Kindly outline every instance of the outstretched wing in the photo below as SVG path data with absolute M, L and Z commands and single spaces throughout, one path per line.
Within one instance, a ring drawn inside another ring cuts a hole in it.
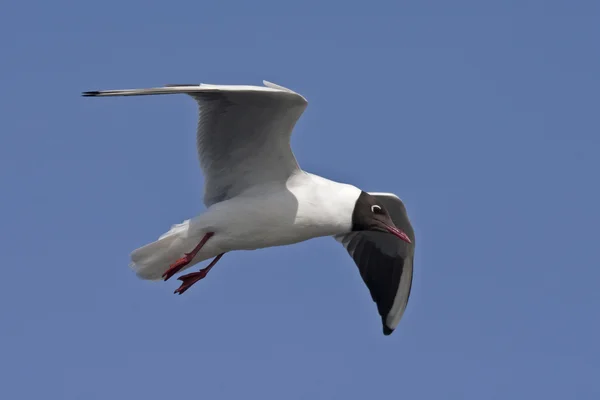
M 232 85 L 170 85 L 156 88 L 115 90 L 84 92 L 83 96 L 127 96 L 183 93 L 192 96 L 199 104 L 199 121 L 197 133 L 197 146 L 201 167 L 205 176 L 205 188 L 204 203 L 208 206 L 238 195 L 253 186 L 271 182 L 283 182 L 299 168 L 290 146 L 290 139 L 293 128 L 307 106 L 307 101 L 300 95 L 286 88 L 264 81 L 265 87 Z
M 354 232 L 344 235 L 337 236 L 336 239 L 342 243 L 356 263 L 362 278 L 370 292 L 373 300 L 376 304 L 382 320 L 384 334 L 389 335 L 393 332 L 402 317 L 408 302 L 412 283 L 415 242 L 414 231 L 408 217 L 404 204 L 396 195 L 389 193 L 369 193 L 377 198 L 387 210 L 395 225 L 409 236 L 412 243 L 410 244 L 388 233 L 368 231 Z

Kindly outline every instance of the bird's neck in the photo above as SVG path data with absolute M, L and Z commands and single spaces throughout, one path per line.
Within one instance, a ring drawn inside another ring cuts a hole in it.
M 346 233 L 352 230 L 352 215 L 357 200 L 361 192 L 357 187 L 347 184 L 337 182 L 306 172 L 303 177 L 288 181 L 288 189 L 298 199 L 298 209 L 295 224 L 301 227 L 313 227 L 319 230 L 319 236 L 326 236 Z

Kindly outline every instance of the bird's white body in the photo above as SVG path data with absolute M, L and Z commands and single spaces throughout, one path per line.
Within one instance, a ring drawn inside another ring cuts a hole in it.
M 236 197 L 211 205 L 205 212 L 194 218 L 174 226 L 156 241 L 136 250 L 132 254 L 132 267 L 142 279 L 158 280 L 174 261 L 195 247 L 206 233 L 214 231 L 214 236 L 206 243 L 186 268 L 222 253 L 235 250 L 250 250 L 291 244 L 322 236 L 332 236 L 349 232 L 352 226 L 351 214 L 361 190 L 351 185 L 336 182 L 299 170 L 283 183 L 277 182 L 254 186 Z

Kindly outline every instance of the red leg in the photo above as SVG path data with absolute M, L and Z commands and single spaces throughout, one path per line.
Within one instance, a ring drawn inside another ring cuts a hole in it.
M 205 277 L 213 266 L 217 263 L 224 253 L 221 253 L 213 259 L 211 263 L 205 268 L 200 270 L 200 271 L 184 275 L 177 279 L 183 281 L 180 287 L 174 291 L 174 294 L 182 294 L 194 284 Z
M 184 267 L 189 264 L 208 240 L 208 239 L 214 235 L 214 232 L 207 232 L 198 245 L 189 253 L 185 253 L 185 255 L 174 262 L 170 267 L 162 276 L 165 281 L 169 279 L 178 272 Z

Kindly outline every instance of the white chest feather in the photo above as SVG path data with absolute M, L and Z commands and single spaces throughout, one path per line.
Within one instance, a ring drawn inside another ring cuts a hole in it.
M 213 244 L 223 251 L 240 250 L 249 250 L 267 247 L 292 244 L 316 237 L 334 235 L 351 231 L 352 214 L 356 200 L 360 194 L 360 190 L 352 186 L 338 183 L 310 174 L 303 173 L 292 178 L 284 185 L 273 185 L 255 188 L 241 196 L 214 205 L 193 221 L 192 235 L 214 230 Z

